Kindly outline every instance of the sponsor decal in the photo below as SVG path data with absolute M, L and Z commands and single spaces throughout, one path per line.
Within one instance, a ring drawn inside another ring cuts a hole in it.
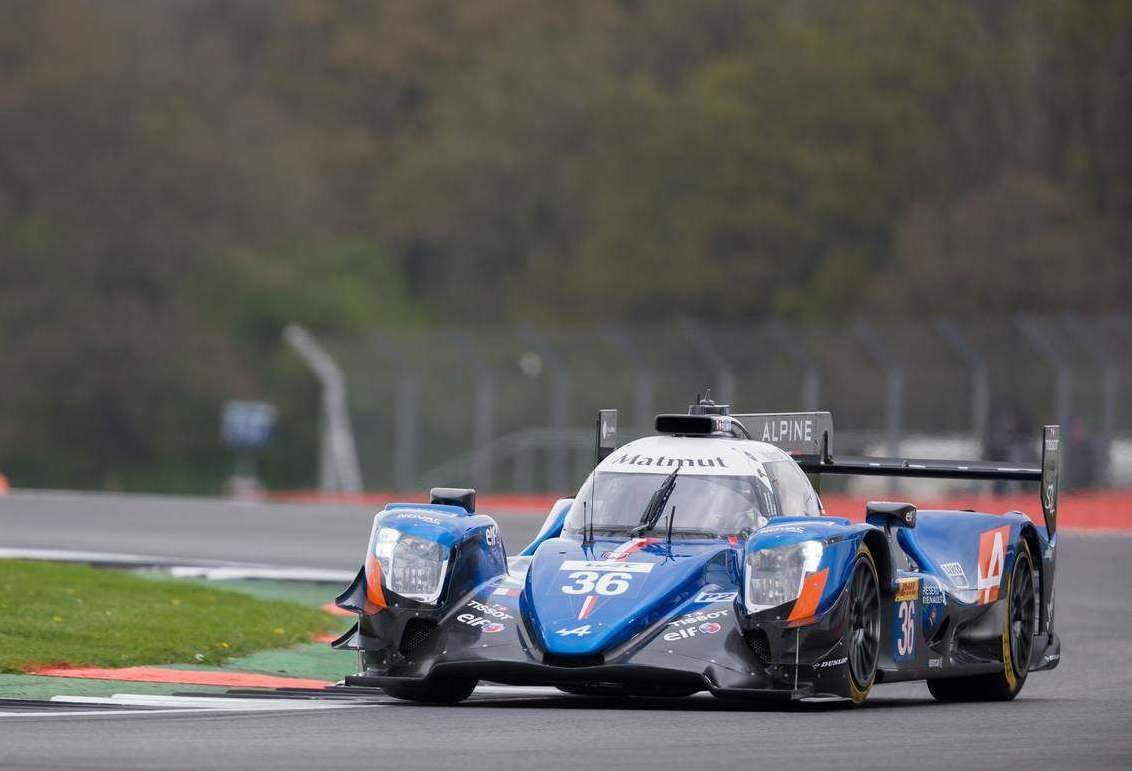
M 480 602 L 476 600 L 470 600 L 466 606 L 472 608 L 480 613 L 494 618 L 508 620 L 514 617 L 505 612 L 508 608 L 504 606 L 496 604 L 488 604 Z
M 662 638 L 666 641 L 677 641 L 691 638 L 702 635 L 710 635 L 718 633 L 722 628 L 721 624 L 714 622 L 703 623 L 698 626 L 691 626 L 665 633 Z
M 925 605 L 931 605 L 935 604 L 942 605 L 946 604 L 946 599 L 942 587 L 936 579 L 932 578 L 925 578 L 922 583 L 921 600 Z
M 917 599 L 919 595 L 919 590 L 920 582 L 919 578 L 902 578 L 898 580 L 895 601 L 900 602 Z
M 591 634 L 591 625 L 585 625 L 569 629 L 557 629 L 555 633 L 563 637 L 574 636 L 582 637 Z
M 655 538 L 636 538 L 621 545 L 615 549 L 610 551 L 606 551 L 601 554 L 602 559 L 606 561 L 622 561 L 627 560 L 630 555 L 643 548 L 660 540 Z
M 1060 657 L 1060 653 L 1054 653 L 1052 654 L 1045 654 L 1042 658 L 1041 663 L 1044 665 L 1055 661 L 1059 661 Z
M 394 518 L 400 520 L 413 520 L 422 521 L 430 524 L 439 525 L 440 521 L 438 518 L 418 513 L 397 513 Z
M 569 571 L 617 571 L 637 573 L 649 573 L 654 568 L 654 563 L 638 562 L 627 562 L 616 560 L 566 560 L 560 565 L 560 570 Z
M 1009 536 L 1010 526 L 1006 525 L 985 532 L 980 535 L 977 590 L 978 596 L 977 604 L 988 604 L 997 601 L 1005 562 L 1005 545 Z
M 521 589 L 514 587 L 496 587 L 491 594 L 501 596 L 518 597 L 521 593 Z
M 692 625 L 711 621 L 718 618 L 724 618 L 729 614 L 729 610 L 725 609 L 721 609 L 716 611 L 698 611 L 691 613 L 669 622 L 668 626 L 679 627 Z
M 810 442 L 814 440 L 815 427 L 812 419 L 806 418 L 802 419 L 782 419 L 775 421 L 768 421 L 764 423 L 761 441 L 773 444 L 783 442 Z
M 657 467 L 677 467 L 728 468 L 722 457 L 706 458 L 668 458 L 664 456 L 655 457 L 637 454 L 630 456 L 624 452 L 620 457 L 612 461 L 612 465 L 652 466 Z
M 847 656 L 836 659 L 828 660 L 814 664 L 813 669 L 824 669 L 843 665 L 847 663 L 848 660 Z
M 942 618 L 946 604 L 946 595 L 940 582 L 936 578 L 926 577 L 922 579 L 921 599 L 922 607 L 922 622 L 926 635 L 935 629 Z
M 463 613 L 457 616 L 457 621 L 474 628 L 482 628 L 483 632 L 494 633 L 501 631 L 505 628 L 504 625 L 496 621 L 471 613 Z
M 942 563 L 940 567 L 956 587 L 962 589 L 970 588 L 970 586 L 962 564 L 958 562 Z
M 942 658 L 940 657 L 928 659 L 928 665 L 929 669 L 942 668 Z
M 490 525 L 485 529 L 484 536 L 484 540 L 489 547 L 494 547 L 498 540 L 498 530 L 496 525 Z
M 708 604 L 724 602 L 733 602 L 737 596 L 737 592 L 714 592 L 704 591 L 696 595 L 693 602 L 699 604 Z
M 787 533 L 804 534 L 808 532 L 805 528 L 799 526 L 777 525 L 770 525 L 760 530 L 759 534 Z
M 915 650 L 917 613 L 915 600 L 896 602 L 896 621 L 893 625 L 894 643 L 894 658 L 898 660 L 906 660 L 913 657 Z

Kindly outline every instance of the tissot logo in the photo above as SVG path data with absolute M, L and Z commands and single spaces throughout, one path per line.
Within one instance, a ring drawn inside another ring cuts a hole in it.
M 655 457 L 637 454 L 630 456 L 626 453 L 613 461 L 613 464 L 624 465 L 668 467 L 685 467 L 728 468 L 721 457 L 709 458 L 671 458 L 663 456 Z

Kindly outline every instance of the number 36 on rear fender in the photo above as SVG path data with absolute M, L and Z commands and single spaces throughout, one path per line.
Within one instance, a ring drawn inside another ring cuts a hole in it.
M 896 612 L 893 627 L 893 657 L 897 660 L 905 660 L 914 657 L 917 633 L 918 619 L 915 600 L 897 602 L 895 608 Z

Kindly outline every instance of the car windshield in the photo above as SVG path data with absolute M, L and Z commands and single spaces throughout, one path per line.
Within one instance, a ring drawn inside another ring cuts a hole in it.
M 679 474 L 656 529 L 663 532 L 667 529 L 668 519 L 674 505 L 676 510 L 672 532 L 688 535 L 693 534 L 714 536 L 735 534 L 756 529 L 766 524 L 767 511 L 774 509 L 767 488 L 751 478 L 738 476 L 705 476 Z M 621 532 L 637 526 L 653 494 L 666 478 L 661 475 L 600 472 L 591 476 L 578 492 L 565 524 L 567 531 L 582 532 L 584 516 L 592 516 L 594 531 Z

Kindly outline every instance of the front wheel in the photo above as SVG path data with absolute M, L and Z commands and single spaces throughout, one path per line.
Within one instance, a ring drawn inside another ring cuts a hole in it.
M 1011 701 L 1020 691 L 1027 677 L 1037 619 L 1032 560 L 1026 540 L 1020 540 L 1016 559 L 1007 584 L 1002 641 L 1003 671 L 994 673 L 952 678 L 928 679 L 927 684 L 930 692 L 937 700 L 947 702 L 972 701 Z
M 465 700 L 472 694 L 478 683 L 476 679 L 445 677 L 434 677 L 418 683 L 404 683 L 384 686 L 383 690 L 389 695 L 402 700 L 435 704 L 454 704 Z
M 849 601 L 848 622 L 844 643 L 848 652 L 848 695 L 853 704 L 860 704 L 866 699 L 876 677 L 880 644 L 881 610 L 879 583 L 875 563 L 868 547 L 862 544 L 858 552 L 849 584 L 848 603 Z

